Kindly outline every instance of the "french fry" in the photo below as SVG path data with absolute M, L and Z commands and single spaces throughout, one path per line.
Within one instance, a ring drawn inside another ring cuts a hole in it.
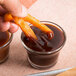
M 33 31 L 27 23 L 22 19 L 16 18 L 15 16 L 14 20 L 15 18 L 15 23 L 19 25 L 22 30 L 27 37 L 31 37 L 35 39 L 37 39 L 37 38 Z
M 13 19 L 12 15 L 9 13 L 8 13 L 4 15 L 4 20 L 7 21 L 12 21 Z
M 14 22 L 20 26 L 22 30 L 25 34 L 26 36 L 33 37 L 35 39 L 37 39 L 36 35 L 34 33 L 30 27 L 31 26 L 27 26 L 29 25 L 24 21 L 26 21 L 32 24 L 36 27 L 40 29 L 42 31 L 47 34 L 50 39 L 52 39 L 54 35 L 53 31 L 45 25 L 38 20 L 34 17 L 29 14 L 25 17 L 24 18 L 12 17 L 12 15 L 10 14 L 6 14 L 4 18 L 6 20 L 4 21 L 9 21 L 14 20 Z M 26 32 L 26 30 L 27 30 L 27 31 Z
M 19 25 L 19 26 L 27 37 L 32 38 L 37 40 L 37 38 L 33 31 L 30 27 L 23 19 L 16 17 L 12 17 L 12 15 L 10 14 L 5 14 L 4 19 L 6 21 L 10 21 L 14 20 L 15 23 Z
M 34 17 L 29 14 L 23 19 L 26 21 L 27 21 L 32 24 L 36 27 L 38 28 L 48 35 L 49 38 L 52 39 L 54 35 L 53 31 L 50 29 L 45 25 L 38 20 Z

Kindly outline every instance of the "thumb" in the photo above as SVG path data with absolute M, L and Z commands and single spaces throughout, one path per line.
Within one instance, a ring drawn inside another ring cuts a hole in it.
M 27 15 L 27 11 L 26 7 L 25 7 L 21 4 L 19 0 L 0 0 L 0 4 L 8 11 L 14 16 L 23 17 L 25 17 Z

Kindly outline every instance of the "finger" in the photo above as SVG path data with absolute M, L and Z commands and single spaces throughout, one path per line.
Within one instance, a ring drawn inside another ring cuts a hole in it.
M 10 23 L 10 25 L 9 32 L 14 33 L 19 29 L 18 25 L 14 24 L 15 23 Z
M 1 6 L 0 7 L 0 16 L 4 15 L 4 14 L 8 12 Z
M 32 4 L 33 4 L 38 0 L 20 0 L 22 4 L 25 4 L 23 5 L 27 7 L 25 8 L 28 8 L 32 6 Z
M 2 18 L 0 16 L 0 31 L 5 32 L 3 31 L 7 31 L 10 27 L 10 22 L 3 22 Z
M 2 0 L 1 4 L 2 4 L 3 7 L 9 11 L 12 15 L 20 17 L 25 17 L 27 14 L 27 9 L 21 4 L 19 0 Z

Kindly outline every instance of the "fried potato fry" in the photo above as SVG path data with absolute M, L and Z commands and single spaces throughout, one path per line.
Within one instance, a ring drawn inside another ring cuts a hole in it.
M 12 15 L 10 14 L 5 14 L 4 19 L 6 21 L 13 21 L 17 24 L 18 24 L 21 29 L 27 37 L 32 38 L 37 40 L 37 38 L 35 34 L 28 24 L 21 18 L 16 17 L 12 17 Z
M 24 18 L 24 20 L 30 22 L 28 23 L 34 24 L 32 25 L 38 28 L 48 35 L 49 38 L 52 39 L 54 35 L 53 31 L 45 25 L 38 20 L 34 17 L 29 14 Z
M 13 21 L 20 26 L 20 27 L 27 37 L 31 37 L 35 39 L 37 39 L 37 38 L 33 31 L 30 27 L 26 22 L 26 21 L 30 23 L 34 26 L 38 28 L 42 31 L 47 34 L 50 39 L 52 39 L 54 36 L 54 34 L 52 30 L 38 20 L 34 17 L 29 14 L 25 17 L 24 18 L 14 17 L 10 14 L 5 14 L 4 19 L 6 21 Z

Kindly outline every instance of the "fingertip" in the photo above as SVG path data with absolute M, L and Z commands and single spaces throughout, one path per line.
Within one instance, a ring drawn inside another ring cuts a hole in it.
M 27 15 L 27 8 L 23 5 L 21 5 L 21 10 L 18 12 L 16 11 L 12 13 L 13 12 L 11 12 L 13 16 L 22 17 L 26 17 Z
M 10 22 L 1 22 L 0 25 L 0 31 L 4 32 L 8 30 L 10 27 Z
M 10 27 L 9 32 L 13 33 L 17 32 L 19 27 L 17 27 L 19 26 L 13 23 L 10 23 Z

